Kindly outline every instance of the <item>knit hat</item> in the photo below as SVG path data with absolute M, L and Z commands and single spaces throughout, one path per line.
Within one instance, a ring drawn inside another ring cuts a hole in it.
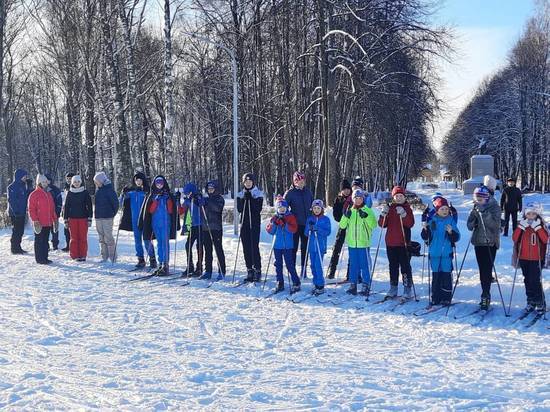
M 439 192 L 437 192 L 432 196 L 431 200 L 433 205 L 434 204 L 435 206 L 435 201 L 438 199 L 443 197 L 443 195 Z
M 514 182 L 514 183 L 516 182 L 516 178 L 510 177 L 507 179 L 507 182 Z
M 542 207 L 540 203 L 534 202 L 529 202 L 524 209 L 524 213 L 525 215 L 528 213 L 535 213 L 539 215 L 542 213 Z
M 497 182 L 495 178 L 489 175 L 485 175 L 483 179 L 483 185 L 485 186 L 489 189 L 490 193 L 494 193 L 495 190 L 497 186 Z
M 397 194 L 401 194 L 405 195 L 405 189 L 400 186 L 395 186 L 392 190 L 392 194 L 391 192 L 392 197 L 396 196 Z
M 47 179 L 49 182 L 49 184 L 53 184 L 53 176 L 52 178 L 51 174 L 45 173 L 44 175 Z
M 111 183 L 106 174 L 104 174 L 106 173 L 102 171 L 97 173 L 96 173 L 93 180 L 101 184 L 101 185 L 105 185 Z
M 75 174 L 71 172 L 70 172 L 66 174 L 65 177 L 66 178 L 72 178 Z
M 316 207 L 316 206 L 321 208 L 324 209 L 324 205 L 323 201 L 319 199 L 315 199 L 312 203 L 311 208 Z
M 433 203 L 434 208 L 437 213 L 441 207 L 445 206 L 449 207 L 448 202 L 445 198 L 441 197 L 438 197 Z
M 36 185 L 40 185 L 41 186 L 46 185 L 48 184 L 48 180 L 45 175 L 39 173 L 36 178 Z
M 281 207 L 286 207 L 284 208 L 288 209 L 288 203 L 285 199 L 281 198 L 278 198 L 275 203 L 275 205 L 276 209 L 277 209 Z
M 142 172 L 138 172 L 134 175 L 133 180 L 135 181 L 136 179 L 140 179 L 144 182 L 146 181 L 146 177 L 144 173 Z
M 485 201 L 489 199 L 490 197 L 490 192 L 488 188 L 486 186 L 482 185 L 474 189 L 473 195 L 474 199 L 478 197 L 484 199 Z
M 245 173 L 242 177 L 242 183 L 243 183 L 247 180 L 251 180 L 254 184 L 256 180 L 256 179 L 253 173 Z
M 365 194 L 363 190 L 359 189 L 355 189 L 352 194 L 352 199 L 358 198 L 358 197 L 363 199 L 365 198 Z
M 208 189 L 213 188 L 216 192 L 218 188 L 217 181 L 213 180 L 209 181 L 208 181 L 205 187 L 208 192 Z
M 197 194 L 199 191 L 197 186 L 193 183 L 189 183 L 185 185 L 183 189 L 183 193 L 187 195 L 187 194 L 191 193 L 192 194 Z
M 353 180 L 352 182 L 352 186 L 357 186 L 361 188 L 363 188 L 364 183 L 362 178 L 360 176 L 356 176 Z
M 344 179 L 343 178 L 340 187 L 341 190 L 350 189 L 351 191 L 351 185 L 349 181 L 350 180 Z
M 293 175 L 293 183 L 296 183 L 305 180 L 306 178 L 305 174 L 298 171 L 295 171 Z
M 71 184 L 74 185 L 76 181 L 77 182 L 82 183 L 82 179 L 80 175 L 74 175 L 71 179 Z

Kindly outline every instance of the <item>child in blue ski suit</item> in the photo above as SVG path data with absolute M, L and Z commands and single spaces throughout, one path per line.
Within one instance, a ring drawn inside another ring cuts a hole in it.
M 199 189 L 194 183 L 187 183 L 183 189 L 183 193 L 185 197 L 183 204 L 179 209 L 180 214 L 183 215 L 183 220 L 182 235 L 188 234 L 187 240 L 185 246 L 188 262 L 187 260 L 188 268 L 183 272 L 183 276 L 198 277 L 202 276 L 203 249 L 202 226 L 203 215 L 202 210 L 205 204 L 205 202 Z M 197 242 L 197 262 L 196 267 L 194 264 L 192 250 L 194 243 Z
M 446 306 L 450 304 L 452 291 L 453 250 L 453 246 L 460 240 L 460 234 L 455 219 L 450 213 L 450 208 L 446 199 L 440 197 L 433 202 L 435 213 L 429 222 L 424 222 L 421 237 L 429 243 L 429 259 L 432 272 L 432 288 L 431 305 L 442 305 Z
M 179 220 L 176 200 L 170 191 L 169 186 L 164 176 L 158 175 L 154 180 L 149 194 L 146 199 L 141 211 L 139 222 L 139 228 L 143 233 L 143 238 L 150 239 L 156 238 L 157 242 L 157 246 L 159 265 L 154 274 L 158 276 L 164 276 L 169 274 L 169 256 L 170 252 L 169 239 L 176 239 L 176 234 L 179 227 Z
M 297 274 L 295 266 L 295 259 L 293 253 L 293 237 L 298 229 L 296 217 L 289 211 L 288 203 L 281 198 L 276 201 L 276 215 L 272 217 L 267 225 L 266 229 L 269 234 L 275 236 L 273 250 L 275 257 L 275 264 L 277 279 L 277 286 L 274 293 L 277 293 L 284 290 L 283 259 L 290 274 L 292 279 L 291 294 L 300 291 L 300 280 Z
M 327 247 L 327 238 L 331 232 L 331 223 L 329 218 L 324 215 L 324 205 L 322 200 L 317 199 L 312 202 L 311 210 L 313 214 L 307 218 L 306 225 L 306 236 L 308 236 L 308 244 L 311 269 L 313 277 L 313 283 L 315 288 L 312 291 L 313 294 L 318 295 L 324 293 L 325 280 L 323 274 L 323 267 L 322 263 Z
M 150 268 L 155 269 L 157 265 L 155 254 L 155 250 L 150 238 L 145 238 L 142 231 L 139 227 L 139 218 L 143 204 L 150 190 L 146 177 L 143 173 L 139 172 L 134 175 L 132 183 L 124 188 L 121 198 L 123 207 L 123 212 L 119 229 L 125 231 L 132 231 L 134 236 L 134 243 L 136 255 L 138 262 L 134 268 L 140 269 L 146 266 L 144 249 L 148 252 Z

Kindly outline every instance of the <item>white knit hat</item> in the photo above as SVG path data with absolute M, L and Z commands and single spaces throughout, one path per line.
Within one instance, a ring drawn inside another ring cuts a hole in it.
M 535 202 L 531 202 L 527 204 L 524 209 L 524 214 L 531 213 L 529 212 L 535 213 L 539 215 L 542 213 L 542 207 L 540 203 Z
M 71 179 L 71 184 L 74 184 L 76 182 L 82 183 L 82 179 L 80 175 L 74 175 Z
M 46 185 L 48 184 L 48 180 L 45 175 L 38 173 L 36 179 L 36 184 L 41 186 Z
M 485 175 L 483 179 L 483 184 L 489 189 L 493 192 L 495 191 L 497 186 L 497 182 L 495 178 L 489 175 Z
M 101 171 L 101 172 L 96 173 L 93 180 L 103 185 L 110 183 L 110 181 L 107 176 L 105 172 Z

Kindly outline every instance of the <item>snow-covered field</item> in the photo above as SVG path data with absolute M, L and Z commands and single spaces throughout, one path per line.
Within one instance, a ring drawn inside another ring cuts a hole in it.
M 113 267 L 99 264 L 96 232 L 91 229 L 89 261 L 78 265 L 61 252 L 50 255 L 55 263 L 49 267 L 35 265 L 32 254 L 22 257 L 9 255 L 9 232 L 0 232 L 1 263 L 0 304 L 0 409 L 203 410 L 424 410 L 429 409 L 550 410 L 550 323 L 542 320 L 530 329 L 514 320 L 525 303 L 522 275 L 518 273 L 511 318 L 504 317 L 496 285 L 492 289 L 494 309 L 481 323 L 473 327 L 471 318 L 455 319 L 453 315 L 470 312 L 478 302 L 480 291 L 473 249 L 468 254 L 456 297 L 461 303 L 452 307 L 448 316 L 442 311 L 418 318 L 411 313 L 426 305 L 427 284 L 422 282 L 422 257 L 413 258 L 415 280 L 420 302 L 407 303 L 391 313 L 387 304 L 374 304 L 379 295 L 366 302 L 361 297 L 337 306 L 324 297 L 297 304 L 286 300 L 285 294 L 269 299 L 256 299 L 266 293 L 251 285 L 232 289 L 228 281 L 206 288 L 207 283 L 195 279 L 188 287 L 179 286 L 183 281 L 160 281 L 126 282 L 136 275 L 126 272 L 134 263 L 132 239 L 129 233 L 121 232 L 119 242 L 120 262 Z M 512 246 L 510 238 L 504 238 L 496 266 L 507 305 L 514 271 L 510 265 Z M 463 236 L 458 248 L 458 260 L 462 259 L 469 237 L 464 225 L 471 202 L 456 191 L 444 191 L 460 211 L 460 226 Z M 388 285 L 387 262 L 382 244 L 373 290 L 384 291 Z M 228 265 L 232 271 L 237 240 L 230 236 L 230 226 L 225 241 Z M 184 269 L 183 238 L 178 243 L 177 268 Z M 28 231 L 22 247 L 32 251 L 32 233 Z M 550 196 L 531 195 L 544 203 L 550 212 Z M 270 243 L 263 243 L 263 259 L 267 265 Z M 330 289 L 339 291 L 333 301 L 344 295 L 345 285 Z M 420 241 L 419 214 L 413 238 Z M 236 277 L 242 277 L 244 265 L 240 258 Z M 546 294 L 550 293 L 550 278 L 545 270 Z M 303 289 L 311 289 L 307 280 Z

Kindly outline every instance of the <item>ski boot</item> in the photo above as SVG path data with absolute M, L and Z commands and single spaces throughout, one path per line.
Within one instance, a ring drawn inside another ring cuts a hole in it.
M 199 280 L 208 280 L 212 279 L 212 273 L 210 272 L 204 272 L 199 278 Z
M 65 246 L 67 247 L 62 248 L 61 251 L 64 252 L 68 252 L 70 251 L 69 246 Z
M 247 273 L 247 277 L 245 278 L 245 282 L 250 283 L 254 282 L 255 280 L 255 271 L 252 269 L 248 269 Z
M 389 290 L 386 294 L 386 299 L 392 299 L 396 297 L 398 292 L 398 287 L 393 285 L 391 285 Z
M 451 302 L 447 300 L 442 300 L 440 303 L 441 306 L 447 307 L 451 305 Z
M 311 293 L 316 296 L 318 296 L 325 293 L 325 291 L 324 286 L 315 286 Z
M 145 259 L 143 257 L 139 257 L 138 259 L 138 263 L 135 265 L 135 269 L 141 269 L 145 267 L 146 265 Z
M 257 269 L 254 273 L 254 282 L 261 282 L 261 280 L 262 276 L 261 271 L 257 271 Z
M 149 265 L 151 269 L 156 269 L 157 267 L 157 262 L 155 256 L 153 256 L 149 258 Z
M 350 287 L 346 291 L 347 294 L 354 295 L 354 296 L 357 295 L 357 283 L 351 283 Z
M 480 310 L 485 311 L 489 310 L 490 304 L 490 297 L 484 296 L 481 297 L 480 306 Z
M 161 264 L 158 270 L 159 270 L 159 274 L 158 272 L 157 276 L 169 276 L 170 272 L 169 269 L 169 265 L 166 263 L 162 264 Z
M 539 314 L 544 314 L 546 310 L 546 306 L 544 301 L 543 303 L 536 304 L 535 309 L 535 311 Z
M 184 277 L 192 277 L 195 271 L 192 265 L 191 267 L 190 267 L 183 271 L 181 276 Z
M 524 309 L 525 312 L 528 313 L 532 312 L 536 309 L 536 305 L 529 301 Z
M 406 299 L 411 299 L 413 298 L 413 294 L 412 287 L 409 285 L 405 286 L 404 287 L 403 298 Z
M 368 296 L 370 293 L 370 289 L 368 284 L 363 283 L 362 286 L 360 294 L 363 296 Z
M 282 291 L 284 291 L 284 281 L 278 281 L 277 284 L 276 288 L 274 289 L 274 293 L 278 293 Z
M 291 295 L 300 291 L 301 289 L 301 285 L 299 284 L 293 284 L 290 289 L 290 293 Z
M 216 279 L 216 281 L 220 281 L 225 280 L 225 274 L 223 273 L 218 273 L 218 275 Z

